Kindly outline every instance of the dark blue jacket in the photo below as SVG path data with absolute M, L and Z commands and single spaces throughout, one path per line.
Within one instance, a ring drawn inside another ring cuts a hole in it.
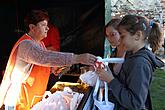
M 110 82 L 110 86 L 112 97 L 111 95 L 112 100 L 115 104 L 115 106 L 116 110 L 127 110 L 125 109 L 132 110 L 141 110 L 147 108 L 148 105 L 145 103 L 150 99 L 147 99 L 151 97 L 147 97 L 148 95 L 149 88 L 152 80 L 152 75 L 154 71 L 157 67 L 161 67 L 164 66 L 164 63 L 155 56 L 151 51 L 144 47 L 137 52 L 133 54 L 131 52 L 127 52 L 126 56 L 125 61 L 122 66 L 121 70 L 118 76 Z

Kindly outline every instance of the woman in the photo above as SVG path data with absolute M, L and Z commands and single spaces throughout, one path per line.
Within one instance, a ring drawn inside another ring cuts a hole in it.
M 155 51 L 160 47 L 161 43 L 162 36 L 160 31 L 159 26 L 156 22 L 149 23 L 149 20 L 146 18 L 141 16 L 131 15 L 127 15 L 122 18 L 122 19 L 120 23 L 119 22 L 118 30 L 122 39 L 127 51 L 128 51 L 126 54 L 125 61 L 123 64 L 120 72 L 116 78 L 113 77 L 112 73 L 108 67 L 107 66 L 108 72 L 103 69 L 99 68 L 98 67 L 97 72 L 99 75 L 101 80 L 107 81 L 111 90 L 112 95 L 111 98 L 112 100 L 115 104 L 115 109 L 118 110 L 139 110 L 146 109 L 150 110 L 152 109 L 150 101 L 149 91 L 149 87 L 151 83 L 152 79 L 152 75 L 155 69 L 164 65 L 164 63 L 157 58 L 152 52 L 153 51 L 148 50 L 145 45 L 149 43 L 153 50 L 154 51 Z
M 123 58 L 125 57 L 125 47 L 122 42 L 120 38 L 120 35 L 117 29 L 118 24 L 120 23 L 121 19 L 117 18 L 113 18 L 115 19 L 111 19 L 105 26 L 104 29 L 104 33 L 106 37 L 110 44 L 111 48 L 111 53 L 110 57 L 114 57 Z M 109 66 L 112 71 L 114 73 L 115 77 L 119 72 L 122 64 L 114 64 L 110 63 Z
M 71 53 L 66 53 L 58 52 L 47 50 L 42 42 L 40 42 L 43 38 L 47 36 L 47 33 L 49 29 L 48 26 L 48 22 L 49 18 L 47 13 L 45 11 L 37 10 L 32 10 L 25 18 L 25 24 L 27 28 L 27 33 L 22 36 L 16 43 L 13 48 L 10 55 L 2 82 L 0 88 L 0 108 L 4 102 L 5 106 L 5 110 L 29 110 L 31 107 L 42 99 L 42 96 L 46 90 L 48 80 L 50 73 L 50 67 L 59 66 L 71 66 L 72 64 L 83 63 L 81 64 L 94 65 L 97 58 L 93 55 L 89 54 L 82 54 L 78 55 Z

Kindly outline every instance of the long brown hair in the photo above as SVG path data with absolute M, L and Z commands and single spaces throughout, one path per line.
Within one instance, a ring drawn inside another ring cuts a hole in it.
M 104 31 L 103 29 L 104 33 L 105 37 L 106 35 L 106 28 L 110 26 L 117 30 L 118 24 L 120 23 L 121 19 L 119 18 L 115 18 L 111 19 L 104 27 Z
M 151 46 L 153 52 L 154 52 L 160 48 L 161 41 L 163 36 L 158 23 L 154 22 L 153 20 L 149 20 L 149 19 L 143 16 L 131 15 L 125 15 L 122 19 L 120 23 L 119 22 L 119 26 L 121 26 L 133 35 L 138 31 L 140 31 L 138 30 L 142 31 L 145 37 L 144 41 L 145 40 L 147 40 L 150 45 L 150 48 Z

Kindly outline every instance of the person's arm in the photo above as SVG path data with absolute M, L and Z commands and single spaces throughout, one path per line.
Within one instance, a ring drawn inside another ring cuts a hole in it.
M 96 57 L 94 55 L 88 54 L 82 54 L 78 55 L 71 53 L 58 52 L 45 50 L 40 47 L 32 41 L 29 40 L 21 42 L 18 48 L 17 57 L 21 59 L 26 62 L 32 63 L 37 65 L 48 66 L 71 66 L 69 65 L 80 63 L 90 65 L 94 65 L 95 61 L 96 61 Z
M 144 106 L 147 97 L 149 86 L 149 84 L 151 77 L 152 70 L 150 68 L 147 64 L 147 62 L 143 62 L 145 61 L 138 59 L 141 61 L 139 62 L 131 63 L 134 65 L 130 65 L 129 74 L 128 76 L 127 72 L 129 71 L 125 71 L 126 73 L 127 74 L 121 73 L 119 74 L 124 74 L 123 76 L 127 77 L 126 80 L 126 84 L 128 85 L 125 85 L 122 83 L 117 79 L 113 79 L 110 83 L 110 87 L 112 91 L 113 94 L 119 103 L 126 108 L 132 110 L 139 110 L 143 108 L 144 108 L 145 104 Z

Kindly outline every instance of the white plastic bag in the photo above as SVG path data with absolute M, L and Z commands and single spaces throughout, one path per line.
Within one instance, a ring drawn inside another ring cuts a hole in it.
M 79 77 L 81 81 L 89 85 L 90 86 L 95 86 L 96 85 L 97 77 L 98 79 L 98 74 L 96 73 L 96 68 L 104 68 L 106 67 L 104 66 L 109 64 L 106 62 L 101 61 L 104 60 L 102 58 L 98 56 L 97 59 L 96 63 L 95 64 L 95 68 L 94 66 L 95 70 L 95 71 L 88 71 L 80 75 L 80 77 Z M 103 87 L 104 86 L 103 82 L 101 82 L 100 87 Z
M 76 110 L 84 95 L 83 93 L 73 92 L 69 87 L 65 87 L 64 90 L 65 91 L 56 91 L 55 93 L 51 94 L 50 92 L 46 92 L 44 95 L 44 98 L 43 97 L 42 101 L 39 102 L 30 109 L 33 110 Z M 48 97 L 49 98 L 45 98 L 47 95 Z
M 109 101 L 108 100 L 108 86 L 107 82 L 104 82 L 105 91 L 104 95 L 105 99 L 104 101 L 100 100 L 99 102 L 98 97 L 98 93 L 100 84 L 100 80 L 98 77 L 97 80 L 93 94 L 94 105 L 93 110 L 96 110 L 96 106 L 99 110 L 113 110 L 114 108 L 114 104 Z
M 57 91 L 53 94 L 49 95 L 49 96 L 46 100 L 45 98 L 41 101 L 39 102 L 30 109 L 33 110 L 69 110 L 70 106 L 69 107 L 70 103 L 71 97 L 68 97 L 70 96 L 63 94 L 65 93 L 61 91 Z
M 87 71 L 89 72 L 85 72 L 85 73 L 80 75 L 80 77 L 79 77 L 81 81 L 89 85 L 90 86 L 95 86 L 98 76 L 98 74 L 97 74 L 93 71 Z

